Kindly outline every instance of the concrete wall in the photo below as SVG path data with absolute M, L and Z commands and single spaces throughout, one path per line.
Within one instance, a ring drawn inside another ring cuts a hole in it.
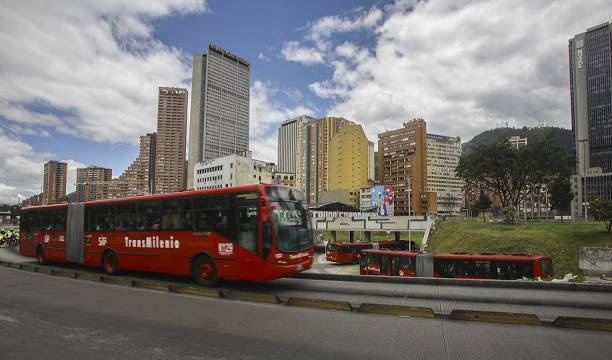
M 579 268 L 583 270 L 588 275 L 612 275 L 612 248 L 602 247 L 581 247 L 579 253 Z

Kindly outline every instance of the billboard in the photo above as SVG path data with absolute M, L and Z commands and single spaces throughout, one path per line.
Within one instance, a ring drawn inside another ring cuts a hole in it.
M 395 195 L 392 187 L 388 185 L 380 185 L 372 187 L 372 206 L 375 207 L 376 214 L 380 216 L 394 216 L 394 199 Z

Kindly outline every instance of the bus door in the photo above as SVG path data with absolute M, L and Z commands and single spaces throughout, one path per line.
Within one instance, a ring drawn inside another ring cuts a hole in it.
M 19 249 L 20 255 L 33 257 L 36 256 L 35 250 L 36 246 L 34 239 L 33 233 L 35 229 L 32 214 L 29 212 L 22 212 L 20 219 L 20 234 Z
M 391 256 L 389 255 L 384 254 L 382 255 L 381 256 L 381 266 L 380 275 L 391 275 Z
M 245 193 L 235 195 L 235 206 L 237 214 L 236 219 L 236 242 L 239 247 L 247 251 L 246 256 L 239 262 L 243 263 L 244 268 L 256 268 L 253 263 L 259 255 L 260 251 L 259 230 L 259 197 L 257 193 Z

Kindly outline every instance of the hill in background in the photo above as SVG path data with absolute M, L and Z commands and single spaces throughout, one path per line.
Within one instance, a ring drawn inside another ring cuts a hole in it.
M 570 155 L 575 156 L 575 149 L 573 145 L 573 135 L 570 129 L 555 127 L 540 127 L 530 128 L 526 127 L 520 128 L 511 128 L 505 127 L 485 131 L 477 135 L 469 141 L 463 144 L 462 143 L 463 154 L 466 154 L 470 152 L 479 145 L 495 141 L 501 138 L 514 136 L 527 137 L 528 142 L 544 138 L 550 135 L 557 144 L 563 149 L 567 151 Z

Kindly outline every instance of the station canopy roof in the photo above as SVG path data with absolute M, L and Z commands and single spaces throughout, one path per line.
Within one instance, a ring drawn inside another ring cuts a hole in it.
M 350 205 L 340 202 L 331 202 L 328 203 L 313 204 L 309 206 L 309 210 L 314 211 L 323 211 L 352 212 L 360 212 L 360 209 Z

